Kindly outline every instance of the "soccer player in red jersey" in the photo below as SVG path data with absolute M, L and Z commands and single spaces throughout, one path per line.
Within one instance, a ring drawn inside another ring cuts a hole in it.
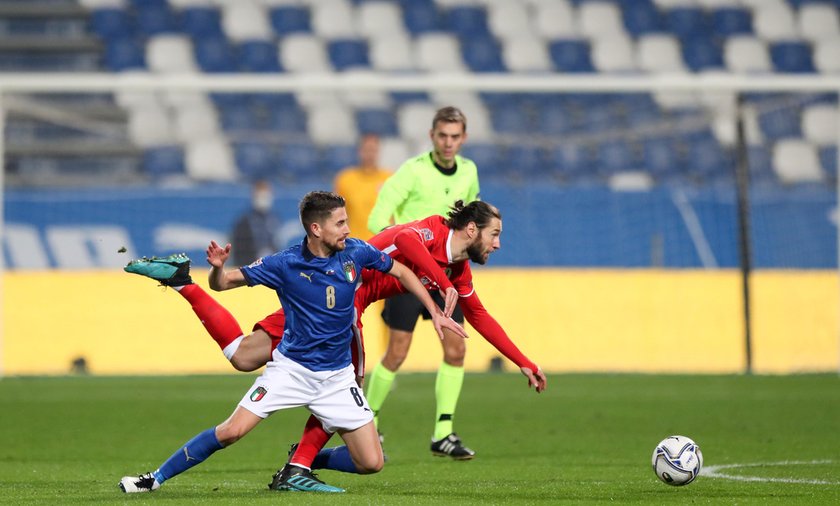
M 370 243 L 410 268 L 428 289 L 441 291 L 444 298 L 444 314 L 450 315 L 457 299 L 468 322 L 489 342 L 519 367 L 528 380 L 528 385 L 540 392 L 546 388 L 546 378 L 541 369 L 518 349 L 495 319 L 485 309 L 473 287 L 469 260 L 484 265 L 491 253 L 500 248 L 501 215 L 495 207 L 483 201 L 474 201 L 466 205 L 459 201 L 446 218 L 435 216 L 387 228 L 372 238 Z M 169 279 L 158 279 L 161 283 L 175 287 L 192 305 L 194 310 L 210 334 L 237 370 L 252 371 L 262 366 L 270 359 L 271 351 L 282 338 L 285 317 L 282 309 L 255 324 L 253 332 L 245 337 L 233 316 L 199 287 L 191 283 L 188 275 L 182 272 Z M 331 436 L 313 416 L 309 418 L 301 441 L 285 466 L 275 474 L 271 489 L 291 489 L 287 481 L 300 469 L 321 469 L 329 459 L 330 450 L 321 450 Z M 401 285 L 368 269 L 362 272 L 362 284 L 355 297 L 359 333 L 353 348 L 353 359 L 360 382 L 364 374 L 364 354 L 361 336 L 361 316 L 365 308 L 374 301 L 405 292 Z M 230 253 L 229 245 L 225 248 L 211 246 L 207 251 L 208 262 L 217 267 L 223 265 Z M 455 339 L 446 334 L 443 339 Z

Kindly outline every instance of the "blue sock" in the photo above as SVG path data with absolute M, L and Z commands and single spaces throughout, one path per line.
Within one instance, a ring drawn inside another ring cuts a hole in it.
M 328 469 L 343 472 L 359 474 L 357 469 L 350 456 L 348 448 L 345 445 L 327 449 L 322 449 L 316 456 L 312 464 L 312 469 Z
M 215 426 L 200 433 L 188 442 L 165 461 L 158 470 L 153 473 L 156 480 L 161 484 L 166 480 L 171 478 L 181 473 L 202 462 L 215 452 L 223 448 L 216 437 L 215 432 Z

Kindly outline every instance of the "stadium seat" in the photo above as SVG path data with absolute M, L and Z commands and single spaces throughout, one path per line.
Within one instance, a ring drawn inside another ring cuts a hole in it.
M 415 59 L 418 70 L 430 72 L 461 72 L 465 70 L 464 62 L 461 55 L 461 50 L 457 39 L 452 35 L 441 33 L 431 33 L 418 36 L 415 40 Z
M 754 19 L 753 23 L 756 36 L 768 42 L 788 41 L 798 39 L 798 34 L 794 12 L 787 3 L 781 2 L 779 3 L 767 3 L 767 5 L 758 7 L 754 12 Z
M 269 14 L 271 27 L 278 36 L 283 36 L 294 33 L 303 32 L 308 33 L 312 31 L 311 26 L 310 12 L 308 8 L 302 6 L 290 5 L 272 7 Z
M 260 108 L 264 111 L 268 112 L 267 125 L 272 131 L 287 134 L 300 134 L 307 131 L 308 119 L 307 114 L 295 103 L 285 104 L 278 104 L 270 108 Z
M 823 175 L 815 146 L 801 139 L 787 139 L 778 142 L 773 146 L 772 159 L 773 168 L 780 181 L 787 184 L 815 182 L 823 181 Z
M 126 37 L 124 38 L 115 38 L 106 42 L 103 58 L 103 63 L 108 70 L 118 72 L 130 70 L 140 70 L 146 68 L 145 55 L 145 48 L 137 39 Z
M 265 9 L 259 4 L 251 0 L 239 0 L 235 2 L 225 2 L 221 3 L 222 11 L 222 26 L 225 34 L 232 42 L 237 43 L 249 40 L 271 40 L 273 33 Z
M 750 183 L 753 185 L 774 185 L 778 183 L 778 178 L 773 170 L 770 149 L 766 146 L 760 144 L 755 146 L 748 146 L 747 153 L 748 170 L 750 175 Z
M 386 90 L 369 89 L 367 90 L 345 90 L 339 93 L 339 99 L 343 104 L 355 109 L 391 109 L 393 102 L 389 94 Z M 376 79 L 379 74 L 369 69 L 352 69 L 345 72 L 345 74 L 348 78 L 371 79 Z
M 370 47 L 370 62 L 373 69 L 380 71 L 407 71 L 415 68 L 414 56 L 412 43 L 410 38 L 404 35 L 394 35 L 387 38 L 375 38 L 369 41 Z
M 537 127 L 539 132 L 546 135 L 563 135 L 573 133 L 578 125 L 573 109 L 564 103 L 553 102 L 537 109 Z M 527 132 L 530 128 L 530 124 L 525 124 L 518 133 Z
M 816 71 L 811 58 L 811 47 L 805 43 L 797 42 L 778 42 L 771 45 L 770 50 L 771 60 L 777 72 L 790 73 L 808 73 Z M 839 60 L 840 55 L 836 55 Z
M 329 41 L 327 49 L 332 66 L 337 71 L 344 71 L 353 68 L 370 68 L 370 63 L 368 57 L 368 47 L 366 42 L 361 39 L 335 39 Z
M 323 179 L 324 175 L 321 170 L 321 156 L 317 147 L 311 143 L 305 142 L 285 144 L 280 147 L 278 161 L 281 174 L 290 176 L 297 181 L 310 181 Z
M 713 30 L 720 36 L 725 37 L 729 37 L 737 35 L 748 35 L 753 33 L 751 12 L 745 9 L 734 7 L 726 7 L 714 10 L 711 14 L 711 19 Z
M 505 153 L 502 147 L 494 143 L 479 143 L 469 142 L 463 146 L 461 153 L 462 156 L 473 161 L 477 166 L 480 176 L 483 180 L 488 177 L 495 179 L 506 179 L 511 173 L 517 173 L 517 167 L 510 166 L 505 156 Z
M 490 36 L 490 34 L 487 22 L 487 14 L 485 9 L 480 6 L 465 5 L 450 8 L 445 15 L 447 30 L 451 32 L 461 39 Z
M 697 72 L 707 70 L 722 70 L 724 65 L 722 48 L 717 41 L 710 37 L 699 35 L 684 39 L 682 46 L 682 52 L 683 58 L 686 64 L 692 71 Z
M 128 37 L 134 32 L 133 22 L 127 10 L 122 8 L 104 8 L 93 11 L 91 18 L 91 28 L 96 35 L 106 40 L 113 39 L 120 39 Z
M 818 41 L 813 54 L 814 65 L 819 72 L 824 73 L 832 74 L 840 73 L 840 60 L 837 56 L 840 52 L 840 38 L 835 38 Z
M 382 136 L 396 136 L 398 132 L 395 118 L 393 114 L 390 110 L 378 109 L 364 109 L 357 110 L 355 115 L 358 131 L 362 133 L 373 133 Z
M 724 60 L 729 71 L 737 73 L 763 73 L 770 72 L 772 68 L 769 53 L 767 47 L 763 41 L 751 36 L 735 36 L 727 39 L 724 48 Z
M 232 150 L 227 141 L 221 138 L 205 138 L 188 143 L 186 147 L 186 166 L 187 174 L 195 180 L 218 181 L 234 181 L 237 177 L 237 173 Z
M 249 108 L 241 106 L 218 106 L 218 115 L 221 128 L 226 133 L 239 133 L 248 132 L 258 129 L 258 124 L 257 120 Z
M 355 10 L 350 0 L 320 0 L 310 4 L 312 20 L 311 21 L 313 32 L 319 36 L 327 40 L 336 39 L 350 39 L 358 37 L 355 20 Z
M 578 24 L 581 34 L 591 40 L 598 40 L 604 38 L 613 38 L 626 36 L 626 32 L 624 28 L 621 10 L 617 5 L 611 2 L 597 1 L 587 1 L 578 6 Z
M 502 53 L 499 44 L 492 36 L 484 35 L 485 36 L 467 37 L 463 38 L 460 43 L 461 53 L 463 60 L 472 72 L 505 72 L 505 66 L 502 60 Z
M 819 149 L 819 158 L 822 169 L 833 181 L 837 181 L 838 165 L 838 150 L 837 146 L 826 146 Z
M 821 104 L 817 104 L 805 108 L 802 113 L 802 124 L 801 128 L 805 139 L 819 146 L 825 146 L 837 143 L 838 135 L 840 131 L 838 115 L 836 105 Z
M 503 42 L 502 57 L 505 67 L 513 72 L 546 72 L 553 68 L 546 45 L 543 40 L 527 32 L 516 36 L 510 36 Z
M 185 175 L 184 149 L 180 146 L 160 146 L 144 150 L 143 154 L 142 167 L 146 174 L 156 180 L 176 176 L 181 176 Z
M 383 39 L 387 40 L 395 36 L 400 37 L 406 35 L 403 22 L 403 16 L 399 5 L 393 3 L 380 1 L 373 2 L 362 2 L 357 7 L 357 23 L 360 36 L 369 40 L 378 39 Z
M 141 6 L 137 6 L 134 13 L 135 24 L 138 34 L 147 37 L 159 35 L 177 33 L 177 28 L 175 22 L 175 17 L 165 4 L 145 3 Z
M 682 160 L 679 155 L 680 149 L 680 145 L 676 139 L 670 136 L 666 137 L 645 139 L 642 143 L 643 162 L 644 168 L 652 174 L 655 179 L 659 179 L 678 171 L 682 169 Z
M 487 19 L 489 30 L 497 39 L 504 41 L 521 37 L 523 35 L 531 35 L 533 32 L 533 28 L 527 5 L 521 2 L 497 2 L 488 4 Z
M 637 40 L 636 46 L 637 52 L 637 61 L 638 67 L 642 70 L 650 73 L 665 72 L 682 72 L 686 70 L 681 53 L 681 49 L 677 39 L 669 35 L 659 34 L 641 35 Z
M 508 175 L 520 178 L 532 179 L 536 177 L 547 177 L 551 175 L 551 171 L 546 168 L 546 163 L 547 157 L 545 151 L 539 146 L 527 144 L 514 144 L 507 149 L 507 158 L 510 165 L 507 171 Z
M 495 104 L 491 107 L 491 121 L 495 132 L 503 134 L 519 134 L 531 130 L 534 124 L 534 119 L 530 117 L 527 110 L 511 100 L 510 102 Z
M 590 54 L 590 47 L 587 41 L 579 40 L 554 40 L 549 43 L 549 53 L 556 70 L 560 72 L 593 72 L 594 68 L 591 61 Z
M 576 21 L 575 10 L 567 0 L 557 0 L 553 2 L 538 2 L 533 7 L 535 10 L 533 16 L 534 29 L 536 34 L 547 40 L 560 39 L 571 39 L 575 38 L 579 35 Z
M 224 37 L 205 37 L 196 39 L 194 43 L 195 58 L 202 71 L 209 73 L 227 73 L 237 71 L 237 56 L 233 48 Z
M 129 113 L 127 129 L 129 138 L 135 146 L 146 148 L 171 145 L 175 137 L 171 122 L 166 110 L 158 103 L 149 103 L 145 107 L 131 110 Z
M 397 121 L 401 137 L 409 141 L 427 140 L 431 126 L 430 119 L 434 117 L 437 108 L 431 104 L 426 102 L 411 102 L 398 107 L 397 116 Z
M 209 37 L 223 37 L 224 35 L 221 24 L 221 16 L 219 10 L 215 8 L 205 7 L 189 7 L 180 11 L 180 22 L 182 31 L 195 39 Z
M 438 10 L 433 0 L 406 0 L 401 2 L 404 25 L 411 34 L 416 36 L 422 34 L 440 31 L 443 25 L 442 20 L 442 16 Z
M 235 163 L 239 172 L 245 179 L 254 180 L 270 178 L 279 172 L 277 155 L 275 149 L 270 145 L 262 142 L 248 141 L 242 142 L 234 143 L 233 147 Z
M 633 170 L 638 167 L 637 160 L 630 142 L 623 140 L 610 140 L 599 143 L 596 149 L 597 157 L 597 168 L 599 172 L 605 175 L 627 170 Z
M 325 170 L 329 174 L 333 174 L 343 169 L 354 166 L 358 163 L 358 159 L 357 146 L 350 144 L 342 144 L 338 145 L 328 145 L 323 148 L 321 162 Z
M 719 143 L 713 138 L 710 139 L 700 140 L 688 143 L 688 154 L 686 162 L 689 169 L 693 174 L 705 181 L 712 181 L 726 177 L 731 177 L 734 165 L 734 159 L 731 153 L 723 149 Z
M 837 39 L 840 35 L 840 13 L 838 13 L 838 6 L 833 6 L 826 3 L 811 3 L 800 6 L 798 13 L 798 18 L 797 22 L 799 32 L 803 38 L 813 43 L 819 42 L 824 40 Z
M 665 26 L 662 15 L 650 0 L 638 0 L 627 4 L 623 9 L 623 18 L 624 26 L 631 35 L 635 37 L 646 34 L 662 32 Z
M 283 38 L 279 44 L 280 61 L 283 68 L 291 72 L 331 72 L 332 68 L 322 38 L 309 34 L 297 33 Z
M 564 143 L 550 148 L 547 153 L 547 163 L 554 167 L 555 173 L 568 182 L 588 183 L 593 181 L 598 177 L 594 168 L 595 164 L 593 150 L 589 147 L 580 143 Z
M 195 72 L 197 68 L 193 55 L 193 45 L 189 38 L 181 35 L 159 35 L 149 39 L 146 45 L 145 59 L 150 71 L 161 73 L 188 73 Z
M 631 39 L 622 37 L 615 37 L 611 38 L 604 38 L 593 42 L 592 53 L 591 55 L 594 68 L 598 71 L 607 73 L 630 72 L 636 70 L 635 53 L 635 44 Z
M 309 109 L 307 131 L 311 141 L 319 145 L 332 144 L 343 144 L 355 142 L 358 138 L 358 132 L 353 114 L 347 108 L 330 105 L 316 106 Z
M 216 137 L 220 130 L 218 114 L 213 106 L 208 104 L 201 105 L 197 104 L 176 108 L 174 112 L 174 116 L 175 138 L 179 141 L 184 143 L 207 138 Z
M 238 52 L 239 58 L 238 58 L 240 70 L 244 72 L 266 73 L 279 72 L 283 70 L 280 65 L 276 42 L 270 41 L 253 40 L 243 42 L 239 45 Z
M 709 19 L 704 10 L 695 6 L 690 6 L 686 7 L 675 7 L 665 12 L 666 25 L 669 30 L 681 39 L 692 39 L 696 37 L 709 37 L 711 30 L 711 24 Z

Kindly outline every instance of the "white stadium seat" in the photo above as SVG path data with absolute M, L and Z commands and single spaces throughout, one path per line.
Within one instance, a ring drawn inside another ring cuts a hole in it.
M 621 10 L 619 6 L 612 2 L 592 1 L 588 1 L 579 5 L 578 10 L 578 22 L 581 34 L 591 39 L 599 39 L 607 37 L 615 37 L 626 33 L 623 23 Z
M 653 34 L 651 35 L 643 35 L 639 37 L 636 44 L 637 50 L 637 61 L 639 69 L 649 72 L 680 72 L 685 70 L 685 68 L 679 43 L 675 37 L 669 35 L 659 34 Z
M 193 105 L 195 106 L 179 108 L 174 111 L 175 127 L 175 134 L 177 141 L 186 143 L 206 138 L 218 137 L 220 129 L 218 116 L 215 110 L 212 106 L 205 106 Z
M 534 22 L 534 27 L 537 34 L 548 40 L 559 39 L 576 38 L 578 34 L 575 11 L 567 0 L 558 0 L 550 2 L 542 2 L 535 5 Z
M 493 3 L 488 6 L 487 20 L 490 31 L 499 39 L 504 40 L 532 32 L 531 19 L 527 7 L 523 4 L 519 2 L 502 2 L 498 3 Z
M 330 40 L 335 39 L 354 38 L 358 35 L 354 21 L 356 17 L 355 9 L 350 1 L 346 0 L 321 0 L 311 5 L 311 22 L 313 31 L 319 36 Z
M 415 60 L 419 70 L 431 72 L 462 72 L 466 70 L 461 54 L 460 44 L 456 38 L 452 35 L 440 33 L 423 34 L 415 39 Z
M 201 139 L 188 143 L 186 147 L 185 158 L 186 172 L 191 178 L 199 180 L 222 181 L 233 181 L 237 179 L 237 172 L 231 147 L 226 140 L 220 137 Z
M 836 7 L 829 4 L 804 4 L 799 8 L 798 24 L 801 35 L 804 39 L 814 42 L 840 37 L 840 16 Z
M 367 38 L 371 41 L 377 39 L 390 39 L 396 36 L 405 36 L 406 32 L 403 25 L 403 20 L 401 10 L 397 4 L 385 1 L 370 1 L 360 4 L 357 8 L 357 23 L 359 35 Z
M 422 102 L 423 103 L 413 102 L 401 106 L 398 110 L 397 115 L 397 122 L 400 135 L 405 139 L 410 141 L 421 140 L 428 140 L 431 127 L 431 122 L 437 110 L 433 104 Z
M 265 9 L 260 5 L 250 0 L 239 0 L 235 2 L 223 2 L 222 7 L 221 25 L 227 38 L 234 42 L 239 42 L 249 40 L 270 40 L 274 35 Z
M 170 119 L 167 110 L 160 104 L 152 105 L 150 102 L 146 107 L 133 109 L 129 111 L 128 123 L 128 135 L 134 145 L 144 148 L 159 146 L 170 145 L 176 141 Z
M 814 64 L 817 70 L 822 73 L 840 73 L 840 47 L 840 37 L 836 37 L 831 39 L 822 40 L 817 43 L 813 53 Z
M 308 110 L 308 133 L 313 142 L 317 144 L 352 144 L 358 140 L 358 133 L 354 116 L 349 108 L 331 105 L 325 106 L 314 106 Z
M 797 24 L 794 12 L 787 3 L 775 3 L 758 7 L 753 14 L 753 25 L 756 35 L 763 40 L 774 42 L 796 40 L 798 36 Z
M 838 139 L 838 124 L 840 121 L 838 118 L 837 106 L 828 104 L 817 104 L 804 109 L 802 113 L 802 121 L 801 125 L 804 138 L 819 146 L 827 146 L 836 144 Z
M 592 61 L 594 68 L 600 72 L 629 72 L 636 69 L 634 42 L 628 37 L 619 36 L 619 37 L 606 38 L 594 41 L 592 49 Z
M 402 138 L 396 137 L 380 138 L 380 155 L 379 159 L 382 166 L 395 171 L 398 167 L 410 157 L 418 153 L 410 149 Z
M 727 68 L 731 71 L 737 73 L 753 73 L 770 72 L 772 69 L 769 53 L 766 45 L 763 41 L 751 36 L 735 36 L 726 40 L 724 51 L 724 61 Z
M 385 71 L 406 71 L 415 69 L 413 46 L 411 40 L 406 34 L 396 35 L 396 34 L 386 38 L 374 38 L 369 41 L 369 56 L 372 68 L 376 70 Z
M 551 70 L 552 66 L 545 42 L 528 32 L 525 32 L 515 37 L 510 37 L 502 42 L 502 58 L 505 65 L 511 72 L 545 72 Z
M 322 39 L 314 35 L 302 34 L 293 34 L 283 38 L 279 44 L 279 57 L 281 64 L 288 72 L 332 72 L 332 66 L 330 62 Z
M 190 38 L 182 35 L 159 35 L 150 38 L 145 46 L 146 62 L 150 71 L 154 72 L 171 74 L 176 73 L 193 73 L 197 71 L 197 66 L 193 54 L 193 47 Z
M 816 147 L 808 142 L 800 139 L 786 139 L 777 142 L 773 147 L 772 164 L 774 170 L 781 181 L 787 183 L 821 182 L 823 178 Z

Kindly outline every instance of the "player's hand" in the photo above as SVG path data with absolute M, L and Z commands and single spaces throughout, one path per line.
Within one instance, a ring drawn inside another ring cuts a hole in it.
M 520 369 L 523 374 L 528 378 L 528 387 L 535 387 L 538 394 L 544 391 L 547 385 L 547 380 L 545 375 L 539 367 L 537 369 L 534 373 L 530 368 L 526 367 L 521 367 Z
M 218 268 L 222 268 L 230 255 L 231 248 L 231 244 L 229 243 L 223 248 L 212 239 L 206 251 L 207 261 L 211 266 Z
M 458 294 L 457 290 L 453 287 L 449 287 L 445 290 L 440 290 L 440 294 L 445 302 L 443 312 L 446 317 L 450 317 L 454 311 L 458 300 Z
M 468 335 L 463 327 L 452 319 L 444 315 L 440 311 L 436 311 L 432 316 L 432 322 L 437 333 L 440 339 L 444 340 L 444 329 L 451 331 L 461 338 L 468 338 Z

